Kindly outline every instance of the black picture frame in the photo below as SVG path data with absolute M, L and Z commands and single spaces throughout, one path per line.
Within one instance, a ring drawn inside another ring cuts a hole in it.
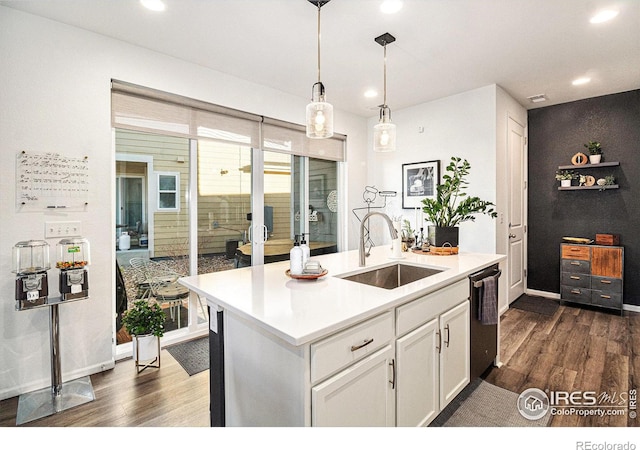
M 404 164 L 402 166 L 402 176 L 403 184 L 402 205 L 403 209 L 413 209 L 422 207 L 421 199 L 428 198 L 435 198 L 437 186 L 440 184 L 440 160 L 428 161 Z

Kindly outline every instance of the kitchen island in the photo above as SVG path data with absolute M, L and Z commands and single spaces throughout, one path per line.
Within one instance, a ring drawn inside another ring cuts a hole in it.
M 469 382 L 469 276 L 481 269 L 504 262 L 504 255 L 462 253 L 450 256 L 430 256 L 408 252 L 399 260 L 391 259 L 389 246 L 373 247 L 364 267 L 359 267 L 359 251 L 350 251 L 314 257 L 329 273 L 315 281 L 290 279 L 287 275 L 288 261 L 182 278 L 179 282 L 206 299 L 210 310 L 212 424 L 232 426 L 308 426 L 337 425 L 400 426 L 427 425 Z M 397 263 L 439 269 L 437 273 L 391 290 L 343 279 L 349 275 Z M 499 306 L 506 305 L 503 294 L 507 290 L 502 287 L 499 291 Z

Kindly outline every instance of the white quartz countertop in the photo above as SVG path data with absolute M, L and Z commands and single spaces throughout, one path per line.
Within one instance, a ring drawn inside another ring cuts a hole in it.
M 461 253 L 457 255 L 445 256 L 424 255 L 406 252 L 401 260 L 391 259 L 388 245 L 373 248 L 364 268 L 359 267 L 359 254 L 357 250 L 312 257 L 328 270 L 328 274 L 316 280 L 298 280 L 290 278 L 285 274 L 290 265 L 287 261 L 181 278 L 179 282 L 206 299 L 210 306 L 236 314 L 294 346 L 306 344 L 359 322 L 462 279 L 483 268 L 507 259 L 505 255 L 493 254 Z M 391 290 L 371 286 L 338 278 L 342 276 L 392 264 L 397 262 L 446 269 L 439 273 Z

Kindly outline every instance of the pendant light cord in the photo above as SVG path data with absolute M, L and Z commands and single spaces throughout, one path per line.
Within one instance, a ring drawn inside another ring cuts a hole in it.
M 317 55 L 318 77 L 318 81 L 320 84 L 321 80 L 321 75 L 320 71 L 321 67 L 320 68 L 321 62 L 320 56 L 321 50 L 320 44 L 321 38 L 321 24 L 320 20 L 321 12 L 321 7 L 319 2 L 318 4 L 317 27 Z
M 386 99 L 387 87 L 387 73 L 386 66 L 387 60 L 386 45 L 386 41 L 383 47 L 384 49 L 384 66 L 383 87 L 383 106 L 386 107 L 387 105 Z

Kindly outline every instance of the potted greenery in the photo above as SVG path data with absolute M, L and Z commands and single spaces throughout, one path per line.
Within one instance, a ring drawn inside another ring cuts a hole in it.
M 432 223 L 428 228 L 428 235 L 430 244 L 436 247 L 442 247 L 447 243 L 454 247 L 458 247 L 459 224 L 466 221 L 474 221 L 477 214 L 485 214 L 493 218 L 498 216 L 493 208 L 494 204 L 474 196 L 468 196 L 465 190 L 468 184 L 467 177 L 471 167 L 469 162 L 458 157 L 452 157 L 442 178 L 443 182 L 437 186 L 435 198 L 426 198 L 422 200 L 423 207 L 422 209 L 426 216 L 425 220 Z
M 571 186 L 571 181 L 576 178 L 576 174 L 573 171 L 569 170 L 560 170 L 556 171 L 555 179 L 561 182 L 561 187 L 567 187 Z
M 146 300 L 138 300 L 123 314 L 122 323 L 128 333 L 132 336 L 133 342 L 133 358 L 138 368 L 140 361 L 152 361 L 151 365 L 157 361 L 157 366 L 146 365 L 145 367 L 159 367 L 160 363 L 160 343 L 159 339 L 164 335 L 164 324 L 166 317 L 160 305 L 156 303 L 150 303 Z
M 410 221 L 404 218 L 401 233 L 401 240 L 403 243 L 403 250 L 408 249 L 412 247 L 415 241 L 415 233 L 411 226 Z
M 589 153 L 589 159 L 591 164 L 600 164 L 603 151 L 601 145 L 598 141 L 590 141 L 583 146 L 588 149 Z

